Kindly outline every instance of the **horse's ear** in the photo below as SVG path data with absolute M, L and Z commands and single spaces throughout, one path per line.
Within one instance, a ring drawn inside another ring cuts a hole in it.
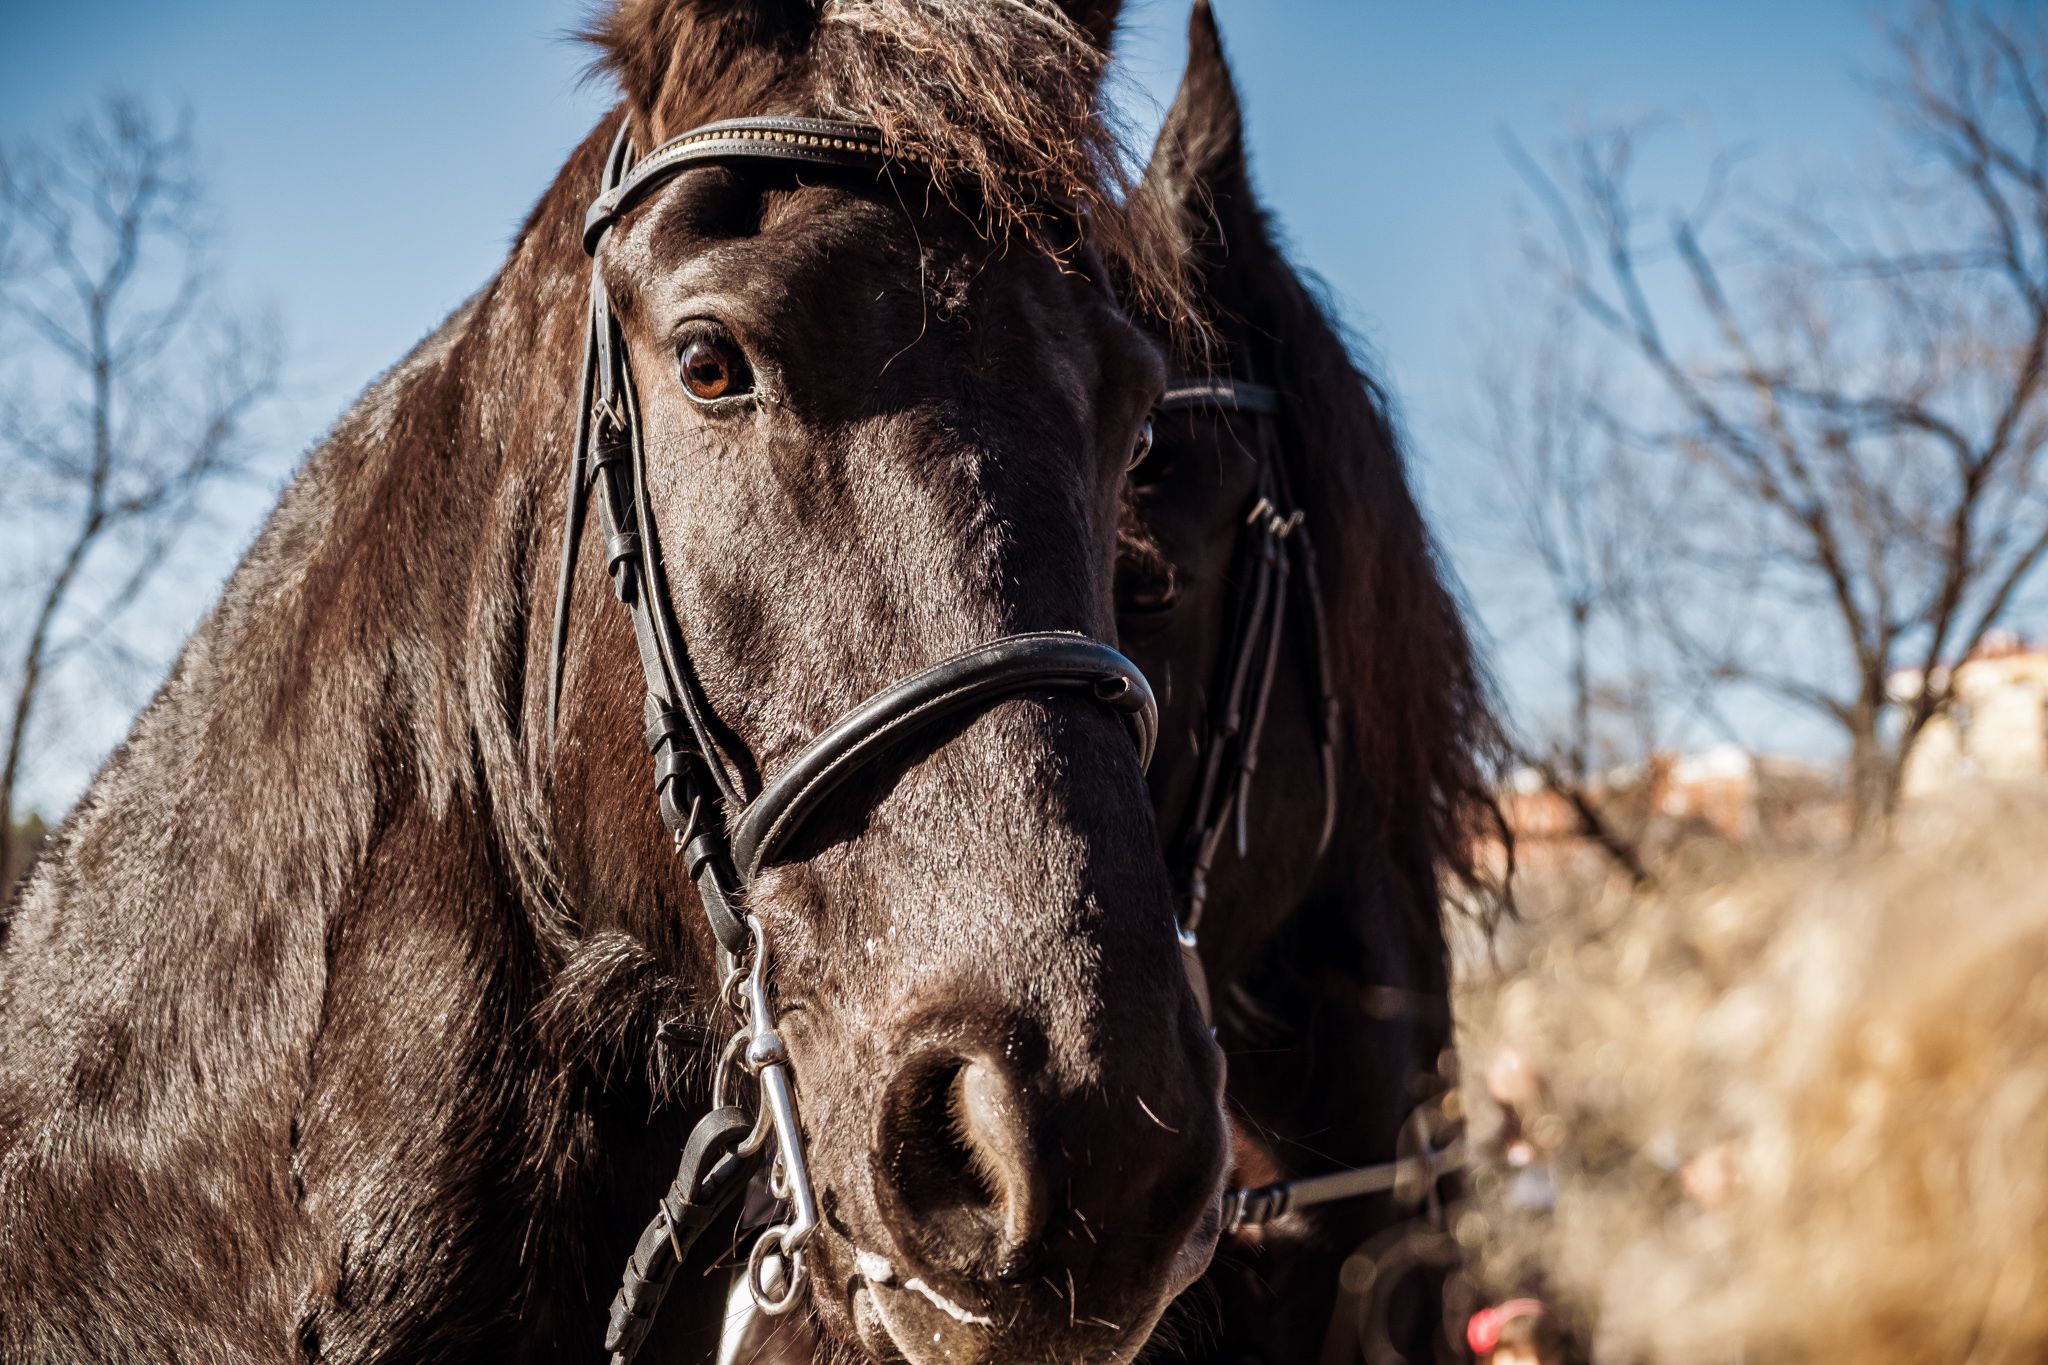
M 670 123 L 698 121 L 687 111 L 723 83 L 732 83 L 746 64 L 767 61 L 779 64 L 789 52 L 801 47 L 816 24 L 815 0 L 613 0 L 596 14 L 582 36 L 599 48 L 597 67 L 616 78 L 631 110 L 654 139 L 681 131 Z
M 1172 217 L 1177 218 L 1202 249 L 1213 251 L 1232 211 L 1250 197 L 1241 106 L 1209 0 L 1196 0 L 1189 25 L 1189 56 L 1185 73 L 1143 178 L 1143 191 Z

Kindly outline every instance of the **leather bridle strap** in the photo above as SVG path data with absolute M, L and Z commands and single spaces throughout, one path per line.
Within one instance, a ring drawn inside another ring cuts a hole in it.
M 1157 706 L 1146 678 L 1122 655 L 1084 636 L 1056 631 L 1006 637 L 957 654 L 874 695 L 817 736 L 748 806 L 733 829 L 732 852 L 741 877 L 749 883 L 835 788 L 890 749 L 958 714 L 981 711 L 1005 698 L 1025 692 L 1077 690 L 1117 712 L 1129 729 L 1143 767 L 1148 766 L 1157 734 Z
M 628 122 L 623 120 L 607 157 L 601 192 L 586 213 L 581 240 L 592 261 L 592 315 L 586 351 L 584 393 L 571 460 L 568 516 L 551 645 L 548 704 L 549 734 L 556 734 L 564 679 L 569 608 L 590 475 L 602 468 L 606 447 L 601 434 L 593 460 L 592 397 L 614 434 L 637 442 L 637 410 L 625 388 L 631 384 L 623 340 L 616 328 L 598 265 L 599 252 L 608 230 L 627 212 L 676 175 L 698 165 L 735 162 L 764 162 L 868 172 L 881 177 L 904 162 L 885 153 L 879 129 L 835 120 L 772 116 L 719 121 L 688 131 L 636 161 Z M 664 656 L 664 672 L 674 672 L 682 663 L 682 645 L 664 596 L 653 642 Z M 699 749 L 708 756 L 715 754 L 694 687 L 673 698 L 680 703 Z M 713 762 L 709 774 L 729 803 L 740 796 L 721 764 Z
M 1293 496 L 1275 427 L 1284 415 L 1282 396 L 1268 386 L 1232 377 L 1182 383 L 1167 391 L 1155 413 L 1211 409 L 1257 416 L 1259 472 L 1253 502 L 1245 517 L 1244 584 L 1230 625 L 1220 689 L 1221 711 L 1209 717 L 1201 779 L 1182 845 L 1187 862 L 1182 929 L 1183 962 L 1207 1013 L 1207 987 L 1196 938 L 1208 896 L 1208 876 L 1226 830 L 1234 825 L 1238 855 L 1247 853 L 1249 803 L 1290 603 L 1305 617 L 1308 677 L 1317 694 L 1313 722 L 1321 760 L 1324 809 L 1316 856 L 1323 856 L 1335 828 L 1340 711 L 1335 694 L 1324 604 L 1315 551 L 1302 511 Z M 1269 1223 L 1293 1212 L 1399 1190 L 1419 1189 L 1430 1196 L 1442 1179 L 1465 1168 L 1469 1155 L 1462 1139 L 1437 1150 L 1425 1139 L 1422 1153 L 1383 1163 L 1226 1191 L 1222 1213 L 1226 1235 Z
M 1245 525 L 1254 543 L 1246 552 L 1251 568 L 1235 618 L 1222 689 L 1223 713 L 1211 718 L 1201 783 L 1184 845 L 1189 859 L 1182 926 L 1182 958 L 1207 1016 L 1207 987 L 1196 935 L 1207 897 L 1207 877 L 1226 825 L 1235 817 L 1238 855 L 1246 853 L 1248 805 L 1289 600 L 1297 601 L 1307 620 L 1308 669 L 1318 702 L 1313 718 L 1320 755 L 1325 806 L 1316 857 L 1321 858 L 1335 830 L 1341 710 L 1336 699 L 1325 607 L 1313 541 L 1291 490 L 1275 429 L 1285 410 L 1281 395 L 1270 387 L 1232 377 L 1185 383 L 1168 391 L 1154 411 L 1160 413 L 1209 408 L 1258 416 L 1259 482 Z M 1438 1149 L 1423 1132 L 1421 1153 L 1382 1163 L 1225 1191 L 1222 1222 L 1226 1236 L 1270 1223 L 1292 1213 L 1390 1192 L 1439 1210 L 1439 1184 L 1467 1167 L 1471 1153 L 1461 1137 Z M 1320 1359 L 1344 1358 L 1335 1314 Z M 1350 1292 L 1349 1265 L 1340 1292 Z
M 1201 776 L 1179 846 L 1184 863 L 1182 942 L 1191 957 L 1208 897 L 1208 877 L 1226 832 L 1233 828 L 1239 857 L 1247 853 L 1250 797 L 1291 602 L 1307 616 L 1308 675 L 1318 694 L 1313 719 L 1321 762 L 1324 808 L 1315 857 L 1321 858 L 1333 834 L 1337 799 L 1337 754 L 1340 713 L 1335 697 L 1320 580 L 1305 517 L 1293 498 L 1274 426 L 1285 410 L 1278 390 L 1245 380 L 1223 377 L 1182 383 L 1168 390 L 1154 410 L 1160 414 L 1209 408 L 1258 416 L 1258 478 L 1253 502 L 1245 517 L 1244 585 L 1230 625 L 1223 675 L 1215 692 L 1222 708 L 1208 717 Z
M 695 165 L 723 161 L 771 162 L 880 173 L 909 164 L 885 151 L 879 129 L 835 120 L 771 116 L 718 121 L 698 127 L 669 141 L 636 163 L 588 207 L 583 232 L 585 251 L 594 256 L 604 230 L 662 184 L 681 171 Z
M 1201 408 L 1212 408 L 1242 412 L 1267 417 L 1279 417 L 1283 411 L 1279 391 L 1265 385 L 1226 377 L 1179 384 L 1167 390 L 1154 407 L 1155 413 L 1162 414 Z

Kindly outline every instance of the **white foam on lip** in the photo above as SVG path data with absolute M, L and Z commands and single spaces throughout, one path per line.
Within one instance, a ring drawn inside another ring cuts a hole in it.
M 946 1315 L 966 1325 L 993 1326 L 992 1318 L 971 1311 L 950 1300 L 919 1278 L 914 1277 L 900 1285 L 904 1289 L 919 1294 Z M 890 1286 L 896 1285 L 896 1272 L 892 1263 L 883 1255 L 860 1249 L 856 1254 L 856 1269 L 861 1276 L 872 1284 Z
M 941 1311 L 963 1324 L 983 1326 L 993 1326 L 992 1319 L 986 1316 L 973 1313 L 954 1303 L 929 1286 L 920 1278 L 912 1278 L 905 1283 L 904 1288 L 919 1293 Z

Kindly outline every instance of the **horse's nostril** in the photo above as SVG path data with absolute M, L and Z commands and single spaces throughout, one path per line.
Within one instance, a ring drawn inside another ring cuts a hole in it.
M 1020 1096 L 1003 1072 L 983 1062 L 970 1062 L 959 1071 L 951 1090 L 957 1137 L 971 1156 L 973 1170 L 984 1189 L 993 1195 L 1001 1213 L 1003 1250 L 992 1269 L 1001 1278 L 1018 1278 L 1028 1272 L 1028 1251 L 1036 1245 L 1043 1230 L 1047 1203 L 1040 1189 L 1040 1173 L 1034 1155 Z
M 999 1066 L 976 1058 L 929 1058 L 906 1069 L 890 1087 L 881 1143 L 880 1194 L 900 1215 L 900 1232 L 919 1254 L 958 1272 L 1011 1280 L 1029 1275 L 1049 1210 L 1032 1144 L 1023 1095 Z

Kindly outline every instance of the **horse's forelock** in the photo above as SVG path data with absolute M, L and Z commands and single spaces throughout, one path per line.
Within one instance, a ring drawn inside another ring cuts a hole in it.
M 880 129 L 891 155 L 929 169 L 939 189 L 972 189 L 992 237 L 1017 236 L 1057 254 L 1071 252 L 1066 223 L 1078 216 L 1092 244 L 1139 297 L 1166 316 L 1185 316 L 1190 295 L 1180 259 L 1150 200 L 1130 193 L 1135 180 L 1130 147 L 1100 97 L 1119 0 L 669 0 L 617 0 L 584 33 L 599 49 L 598 69 L 616 78 L 647 139 L 657 142 L 708 120 L 763 112 L 753 104 L 796 96 L 802 112 L 868 123 Z

